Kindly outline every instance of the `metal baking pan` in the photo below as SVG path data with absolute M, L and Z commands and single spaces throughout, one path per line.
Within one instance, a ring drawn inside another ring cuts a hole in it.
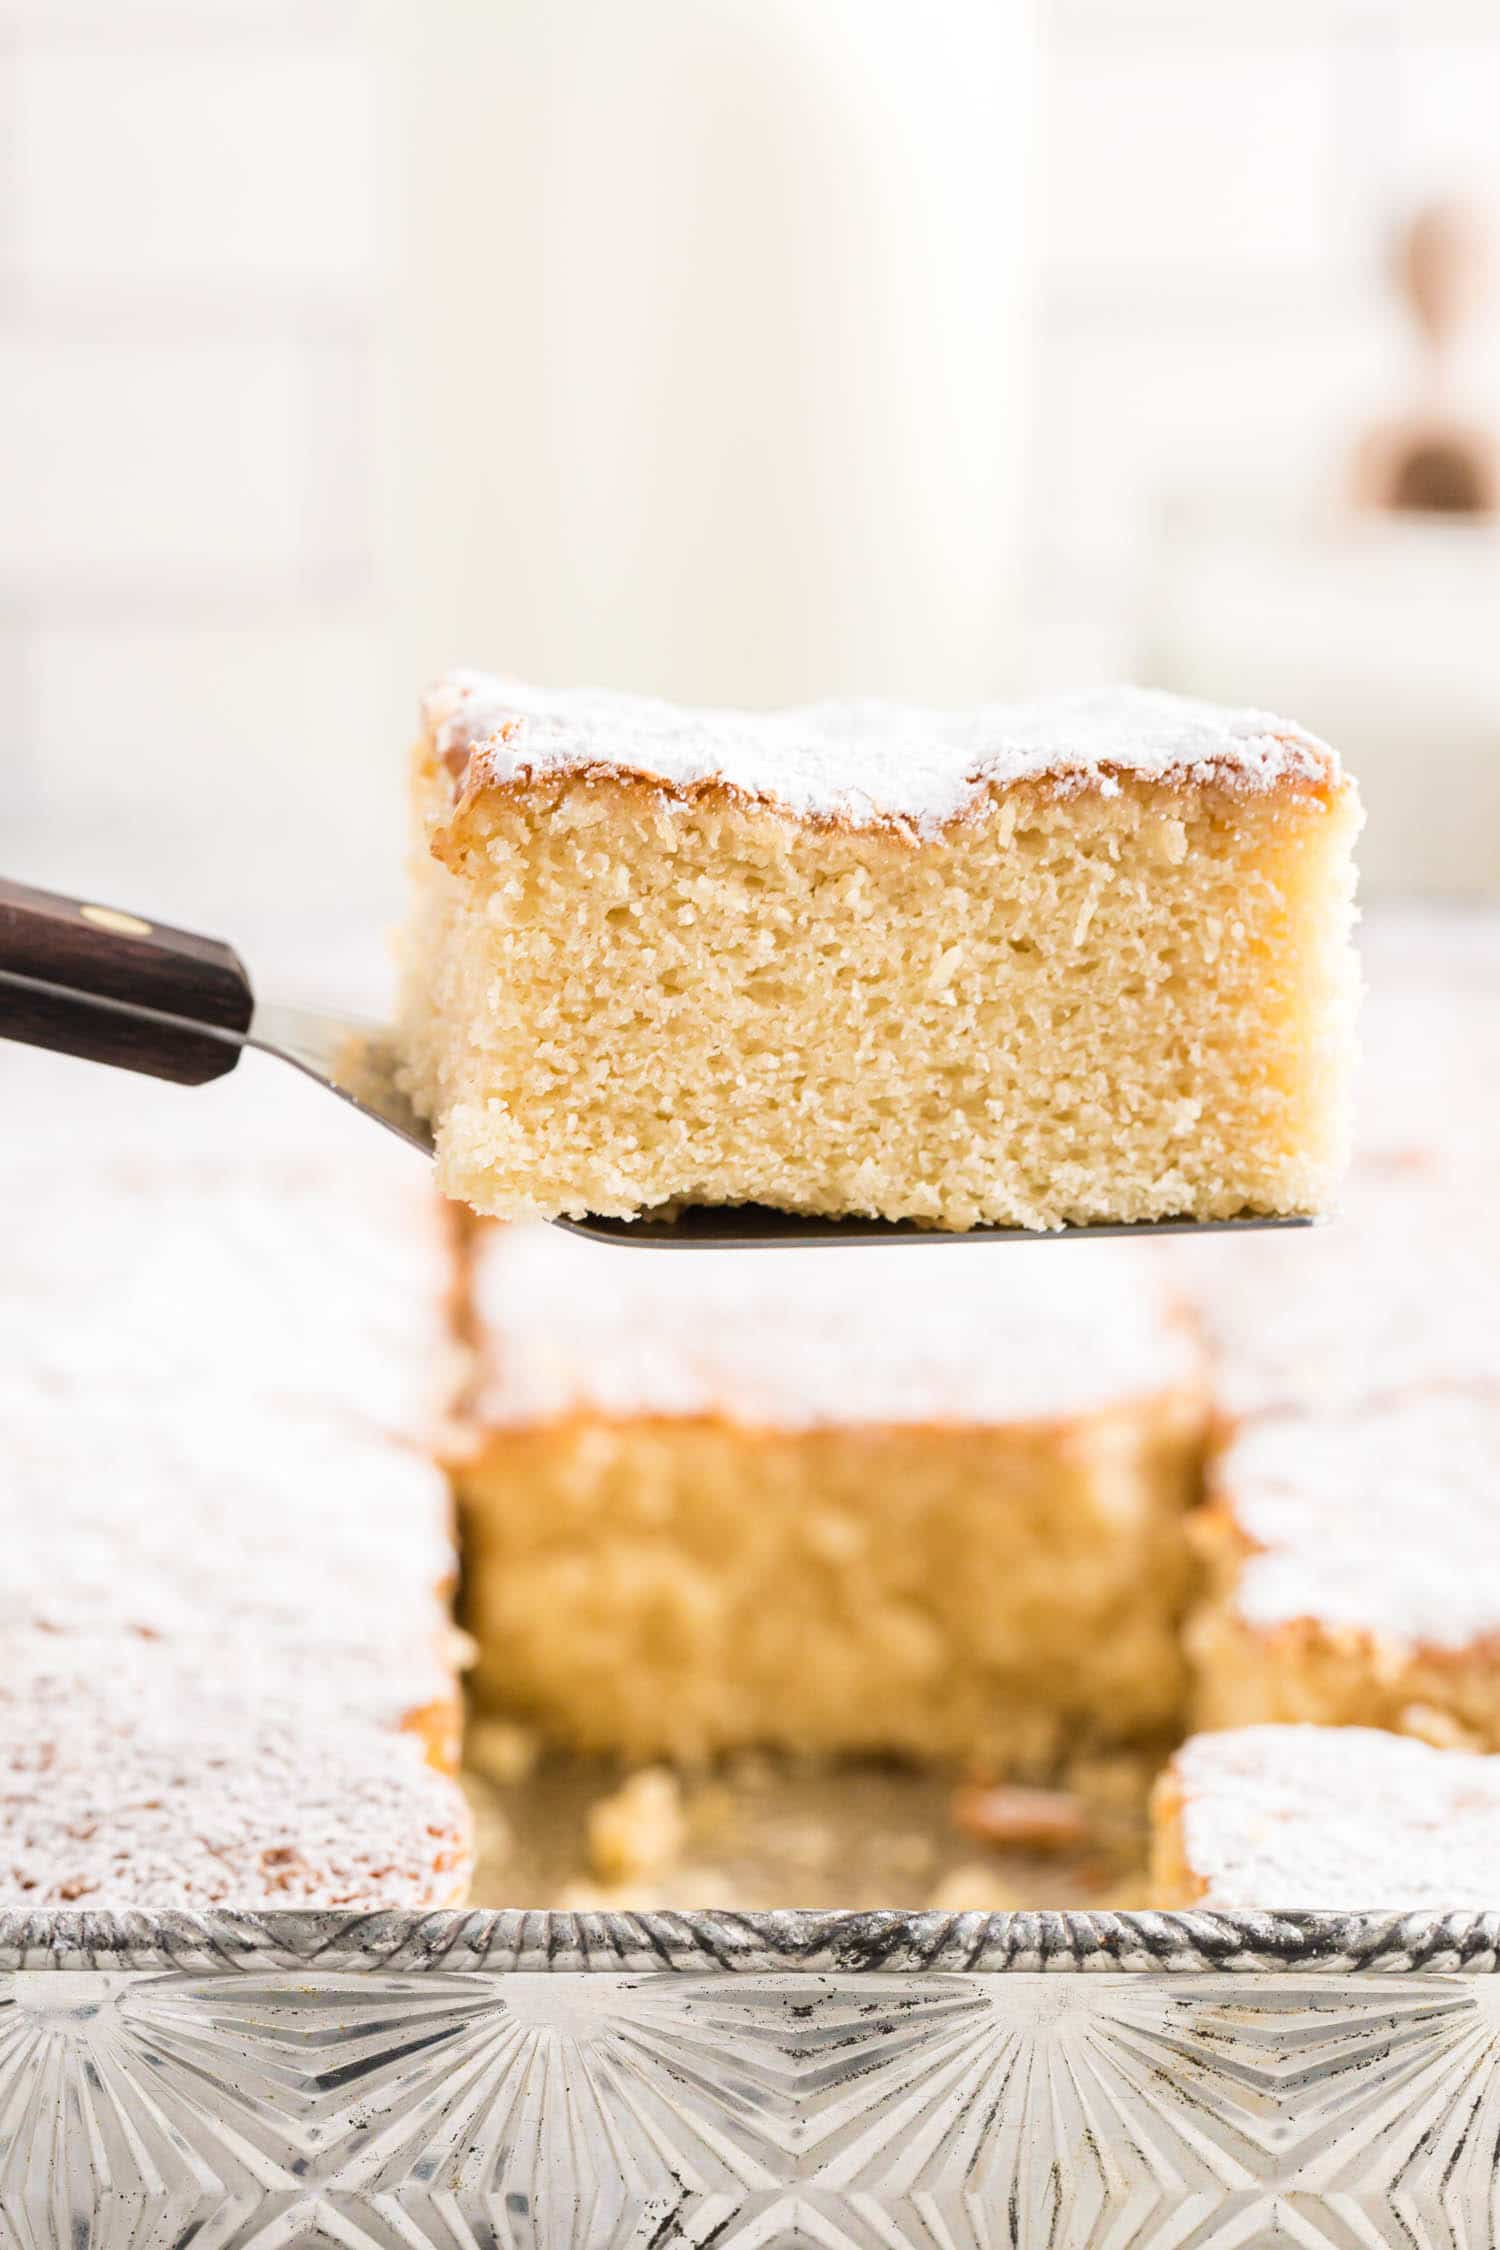
M 667 2245 L 876 2250 L 1189 2250 L 1282 2244 L 1448 2250 L 1500 2243 L 1500 1914 L 1009 1913 L 552 1913 L 481 1910 L 420 1915 L 0 1913 L 0 2240 L 8 2250 L 429 2250 L 661 2250 Z

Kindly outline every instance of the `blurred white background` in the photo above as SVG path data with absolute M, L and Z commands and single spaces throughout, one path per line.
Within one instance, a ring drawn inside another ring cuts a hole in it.
M 1132 677 L 1284 706 L 1339 738 L 1376 804 L 1367 863 L 1384 888 L 1500 887 L 1500 579 L 1488 520 L 1348 519 L 1346 466 L 1365 427 L 1410 405 L 1417 355 L 1387 271 L 1391 228 L 1434 194 L 1500 209 L 1500 17 L 1490 0 L 732 0 L 0 0 L 0 398 L 6 404 L 0 566 L 7 867 L 225 930 L 306 903 L 368 926 L 398 893 L 401 765 L 418 686 L 453 660 L 747 702 L 858 688 L 954 701 Z M 1493 306 L 1466 328 L 1447 379 L 1470 419 L 1500 409 Z

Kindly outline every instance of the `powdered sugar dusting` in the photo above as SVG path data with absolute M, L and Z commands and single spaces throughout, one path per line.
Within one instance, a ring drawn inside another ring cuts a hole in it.
M 72 1165 L 55 1172 L 39 1164 L 10 1178 L 5 1196 L 6 1286 L 0 1293 L 0 1392 L 18 1369 L 34 1387 L 76 1400 L 123 1392 L 158 1404 L 221 1393 L 228 1412 L 242 1412 L 246 1396 L 315 1402 L 420 1442 L 435 1417 L 443 1368 L 441 1231 L 430 1183 L 416 1164 L 396 1187 L 347 1168 L 279 1173 L 271 1167 L 175 1164 L 106 1160 L 84 1179 Z
M 1183 1799 L 1182 1830 L 1187 1867 L 1205 1886 L 1202 1905 L 1221 1908 L 1380 1911 L 1492 1909 L 1500 1854 L 1500 1757 L 1444 1750 L 1374 1730 L 1266 1725 L 1195 1737 L 1178 1752 L 1173 1769 Z
M 719 1415 L 748 1425 L 780 1428 L 935 1421 L 997 1424 L 1100 1410 L 1197 1381 L 1197 1353 L 1187 1331 L 1166 1316 L 1153 1273 L 1125 1244 L 1071 1245 L 1065 1260 L 957 1246 L 864 1249 L 856 1262 L 821 1251 L 605 1254 L 550 1227 L 492 1229 L 478 1257 L 475 1297 L 487 1348 L 476 1414 L 492 1424 L 518 1424 L 587 1409 L 607 1415 Z
M 1496 1463 L 1500 1460 L 1500 1399 L 1429 1391 L 1386 1400 L 1358 1413 L 1323 1418 L 1282 1417 L 1250 1425 L 1227 1451 L 1217 1470 L 1216 1487 L 1243 1536 L 1254 1544 L 1234 1591 L 1233 1608 L 1252 1627 L 1270 1628 L 1302 1618 L 1385 1641 L 1457 1649 L 1500 1630 L 1500 1515 L 1495 1502 Z
M 4 1161 L 5 1287 L 0 1293 L 0 1407 L 8 1438 L 0 1501 L 7 1567 L 0 1577 L 0 1887 L 38 1905 L 418 1908 L 457 1902 L 468 1874 L 468 1816 L 456 1784 L 426 1761 L 445 1752 L 459 1703 L 446 1598 L 455 1571 L 449 1493 L 423 1445 L 442 1368 L 445 1244 L 428 1183 L 365 1128 L 350 1141 L 272 1110 L 240 1154 L 193 1111 L 144 1106 L 139 1132 L 109 1073 L 77 1073 L 90 1136 L 67 1122 L 65 1080 L 23 1109 L 34 1129 Z
M 1124 688 L 953 713 L 869 702 L 829 703 L 766 713 L 681 709 L 653 699 L 592 691 L 557 692 L 462 669 L 437 684 L 424 700 L 424 723 L 440 757 L 467 765 L 469 783 L 495 786 L 601 768 L 647 778 L 674 790 L 718 782 L 805 819 L 827 819 L 858 826 L 897 822 L 929 835 L 963 814 L 987 788 L 1046 778 L 1063 787 L 1117 788 L 1116 774 L 1263 791 L 1286 785 L 1328 788 L 1341 779 L 1337 755 L 1314 736 L 1266 712 L 1226 709 L 1159 691 Z
M 176 1651 L 185 1676 L 237 1677 L 306 1702 L 399 1726 L 410 1713 L 453 1698 L 444 1594 L 457 1569 L 444 1480 L 416 1452 L 328 1416 L 283 1409 L 277 1416 L 187 1397 L 167 1412 L 125 1397 L 79 1405 L 20 1395 L 4 1395 L 6 1567 L 0 1577 L 1 1677 L 14 1674 L 18 1635 L 34 1632 L 60 1683 L 79 1670 L 69 1649 L 85 1645 L 107 1669 Z
M 1458 1194 L 1419 1175 L 1414 1181 L 1377 1171 L 1350 1179 L 1332 1223 L 1313 1232 L 1180 1239 L 1162 1247 L 1164 1275 L 1199 1308 L 1215 1359 L 1215 1395 L 1222 1409 L 1237 1419 L 1290 1411 L 1338 1414 L 1375 1400 L 1425 1388 L 1500 1388 L 1500 1291 L 1495 1280 L 1494 1190 L 1477 1164 L 1465 1166 Z M 1420 1049 L 1406 1063 L 1414 1074 L 1421 1068 Z M 1472 1130 L 1473 1109 L 1459 1112 Z
M 149 1677 L 104 1675 L 95 1690 L 60 1707 L 47 1686 L 6 1674 L 0 1687 L 0 1890 L 36 1905 L 171 1907 L 337 1906 L 398 1909 L 456 1901 L 467 1873 L 468 1820 L 454 1785 L 428 1766 L 416 1738 L 273 1702 L 225 1697 L 200 1679 L 190 1696 L 162 1691 Z

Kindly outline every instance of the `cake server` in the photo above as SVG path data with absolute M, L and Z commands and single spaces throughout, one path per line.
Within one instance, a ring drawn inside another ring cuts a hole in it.
M 434 1138 L 400 1089 L 392 1033 L 347 1017 L 259 1000 L 239 955 L 229 945 L 127 912 L 0 879 L 0 1037 L 186 1085 L 206 1084 L 229 1073 L 249 1046 L 290 1064 L 431 1159 Z M 758 1206 L 684 1208 L 664 1217 L 559 1219 L 555 1224 L 589 1239 L 644 1248 L 715 1248 L 876 1243 L 1051 1242 L 1088 1238 L 1302 1228 L 1318 1223 L 1309 1217 L 1245 1217 L 1215 1222 L 1184 1219 L 1078 1225 L 1050 1233 L 993 1225 L 963 1233 L 941 1232 L 906 1222 L 800 1215 Z

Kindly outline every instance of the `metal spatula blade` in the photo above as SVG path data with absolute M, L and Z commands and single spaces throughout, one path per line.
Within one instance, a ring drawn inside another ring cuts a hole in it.
M 206 1083 L 229 1072 L 247 1046 L 286 1062 L 431 1159 L 433 1135 L 401 1089 L 391 1031 L 346 1017 L 255 999 L 244 967 L 230 947 L 111 909 L 0 881 L 0 1036 L 187 1084 Z M 1177 1218 L 1070 1226 L 1047 1232 L 1001 1225 L 956 1232 L 870 1218 L 828 1218 L 745 1205 L 684 1207 L 630 1219 L 591 1216 L 555 1220 L 564 1230 L 597 1242 L 642 1249 L 736 1249 L 884 1244 L 1038 1243 L 1107 1238 L 1302 1229 L 1319 1224 L 1317 1218 L 1246 1216 L 1210 1221 Z
M 552 1224 L 593 1241 L 645 1249 L 676 1250 L 700 1248 L 752 1250 L 794 1246 L 843 1247 L 896 1244 L 1052 1243 L 1120 1237 L 1151 1237 L 1307 1229 L 1324 1223 L 1320 1217 L 1247 1215 L 1214 1221 L 1174 1218 L 1129 1222 L 1077 1223 L 1046 1231 L 1010 1226 L 982 1226 L 962 1231 L 933 1229 L 911 1222 L 862 1217 L 830 1217 L 781 1211 L 765 1205 L 682 1206 L 665 1216 L 647 1214 L 637 1219 L 604 1217 L 558 1218 Z
M 431 1126 L 415 1110 L 399 1084 L 396 1050 L 389 1030 L 352 1019 L 279 1004 L 257 1003 L 246 1039 L 248 1045 L 293 1065 L 430 1158 L 435 1151 Z

